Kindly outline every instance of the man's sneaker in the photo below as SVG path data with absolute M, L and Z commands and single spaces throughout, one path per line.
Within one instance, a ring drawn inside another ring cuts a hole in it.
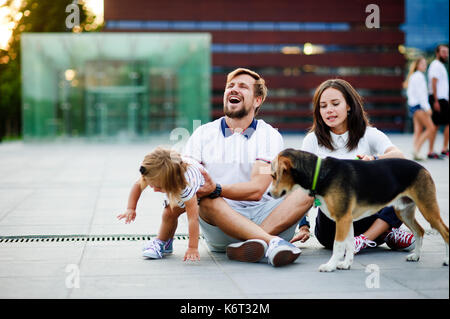
M 427 156 L 428 159 L 441 159 L 442 161 L 443 157 L 442 156 L 434 152 L 430 153 Z
M 153 238 L 148 242 L 144 244 L 143 248 L 144 252 L 143 253 L 143 257 L 145 257 L 153 259 L 160 259 L 166 254 L 168 254 L 173 252 L 173 238 L 169 239 L 167 242 L 161 241 L 161 240 L 157 238 Z
M 392 228 L 391 230 L 384 239 L 386 243 L 391 249 L 396 250 L 400 250 L 409 251 L 415 248 L 415 238 L 413 234 L 409 232 L 402 230 L 398 228 Z
M 444 151 L 441 151 L 441 156 L 448 157 L 449 157 L 449 149 L 448 149 Z
M 269 246 L 266 253 L 266 257 L 268 257 L 268 262 L 275 267 L 286 265 L 292 263 L 300 256 L 301 252 L 299 248 L 283 239 L 279 237 L 275 237 L 269 242 Z
M 362 249 L 369 247 L 375 247 L 377 246 L 376 242 L 369 240 L 368 238 L 361 234 L 361 235 L 354 237 L 354 254 L 355 254 L 359 253 Z
M 226 247 L 226 254 L 230 260 L 234 260 L 246 262 L 257 262 L 261 260 L 265 255 L 267 248 L 267 244 L 265 241 L 258 239 L 251 239 L 243 242 L 235 243 L 231 244 Z

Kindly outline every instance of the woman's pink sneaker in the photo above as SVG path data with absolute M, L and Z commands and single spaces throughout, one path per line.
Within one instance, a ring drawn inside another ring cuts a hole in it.
M 415 238 L 413 234 L 409 232 L 402 230 L 398 228 L 392 228 L 391 230 L 384 239 L 386 243 L 391 249 L 396 250 L 400 250 L 409 251 L 415 248 Z

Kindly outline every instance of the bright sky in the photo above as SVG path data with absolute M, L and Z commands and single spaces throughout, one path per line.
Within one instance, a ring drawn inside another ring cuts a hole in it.
M 14 0 L 12 5 L 9 7 L 1 7 L 3 5 L 6 3 L 6 0 L 0 0 L 0 44 L 0 49 L 7 49 L 7 44 L 14 28 L 15 24 L 14 22 L 8 22 L 7 16 L 11 13 L 17 12 L 22 0 Z M 104 9 L 103 4 L 103 0 L 84 0 L 83 2 L 85 3 L 87 8 L 94 13 L 97 17 L 95 21 L 98 24 L 103 22 L 103 11 Z M 14 20 L 18 20 L 21 18 L 21 14 L 17 14 Z

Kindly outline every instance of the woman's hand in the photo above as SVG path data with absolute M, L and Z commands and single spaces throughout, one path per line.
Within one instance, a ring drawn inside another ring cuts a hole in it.
M 396 158 L 405 158 L 405 157 L 402 151 L 395 146 L 389 146 L 382 155 L 380 155 L 377 157 L 370 155 L 357 155 L 357 156 L 360 160 L 371 161 L 377 159 Z
M 375 160 L 375 157 L 371 155 L 357 155 L 357 156 L 360 160 L 369 161 Z

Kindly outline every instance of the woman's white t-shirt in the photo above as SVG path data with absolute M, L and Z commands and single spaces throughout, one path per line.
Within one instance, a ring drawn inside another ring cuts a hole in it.
M 331 132 L 330 133 L 335 150 L 333 151 L 325 147 L 318 144 L 317 138 L 314 132 L 308 133 L 305 137 L 301 149 L 314 154 L 322 158 L 329 156 L 341 159 L 356 159 L 356 155 L 379 155 L 384 154 L 389 147 L 394 146 L 388 137 L 382 132 L 374 127 L 368 126 L 364 135 L 359 141 L 358 146 L 354 149 L 350 151 L 346 148 L 349 134 L 347 130 L 344 134 L 338 135 Z
M 417 106 L 415 105 L 420 105 L 421 109 L 425 110 L 425 111 L 430 109 L 430 105 L 428 99 L 427 83 L 426 82 L 425 75 L 419 71 L 415 71 L 411 76 L 408 81 L 407 96 L 407 102 L 410 107 Z

